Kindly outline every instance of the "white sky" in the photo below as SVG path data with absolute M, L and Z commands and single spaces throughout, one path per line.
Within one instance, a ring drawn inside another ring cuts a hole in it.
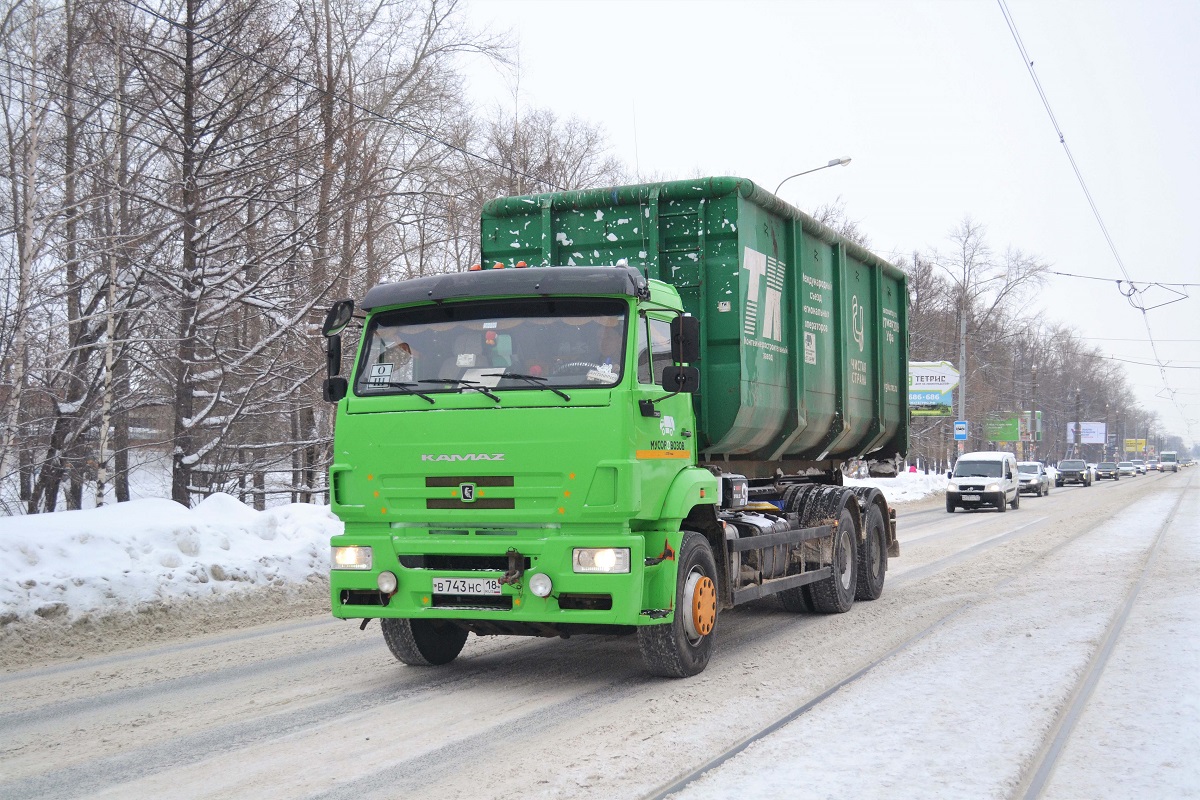
M 786 176 L 846 156 L 854 163 L 793 179 L 780 196 L 808 212 L 840 197 L 884 258 L 947 245 L 946 235 L 966 214 L 985 224 L 997 253 L 1011 245 L 1039 256 L 1058 271 L 1113 279 L 1123 277 L 1082 192 L 997 3 L 985 0 L 756 2 L 685 2 L 666 0 L 475 0 L 468 12 L 475 24 L 510 30 L 520 42 L 520 103 L 603 124 L 617 157 L 649 179 L 728 174 L 744 176 L 771 190 Z M 1049 101 L 1126 268 L 1134 281 L 1200 282 L 1200 80 L 1200 4 L 1190 0 L 1043 2 L 1010 0 L 1008 5 Z M 1179 407 L 1167 400 L 1158 368 L 1124 364 L 1142 406 L 1158 412 L 1169 432 L 1200 441 L 1200 299 L 1200 285 L 1189 299 L 1147 313 L 1160 358 L 1179 367 L 1165 370 Z M 1109 356 L 1142 361 L 1154 360 L 1141 315 L 1110 284 L 1055 276 L 1031 305 L 1048 321 L 1070 323 Z M 511 80 L 475 63 L 469 88 L 480 105 L 512 107 Z M 1169 299 L 1158 289 L 1145 297 L 1147 306 Z M 1102 406 L 1083 416 L 1103 420 Z

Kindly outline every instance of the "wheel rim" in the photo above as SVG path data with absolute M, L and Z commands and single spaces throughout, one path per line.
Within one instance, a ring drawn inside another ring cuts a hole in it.
M 872 553 L 871 564 L 872 576 L 878 577 L 883 572 L 883 551 L 884 547 L 883 538 L 880 534 L 876 533 L 874 535 L 876 546 Z
M 715 624 L 716 610 L 715 586 L 711 578 L 706 575 L 698 568 L 694 568 L 689 574 L 685 584 L 684 599 L 685 603 L 684 626 L 689 640 L 694 644 L 712 631 Z
M 844 533 L 839 537 L 837 567 L 839 574 L 839 580 L 844 590 L 848 590 L 851 585 L 851 574 L 850 561 L 854 556 L 854 546 L 850 536 Z

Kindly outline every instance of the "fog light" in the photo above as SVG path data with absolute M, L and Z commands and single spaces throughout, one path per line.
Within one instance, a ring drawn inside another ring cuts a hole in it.
M 372 548 L 359 546 L 333 546 L 331 550 L 331 569 L 352 570 L 370 570 L 372 566 Z
M 545 574 L 538 573 L 531 576 L 528 581 L 530 591 L 536 596 L 544 598 L 549 596 L 552 590 L 553 586 L 551 579 Z
M 383 571 L 377 577 L 377 585 L 380 591 L 386 595 L 390 595 L 396 592 L 398 585 L 398 581 L 395 574 L 388 571 Z
M 630 550 L 626 548 L 575 548 L 573 552 L 573 571 L 577 573 L 630 573 Z

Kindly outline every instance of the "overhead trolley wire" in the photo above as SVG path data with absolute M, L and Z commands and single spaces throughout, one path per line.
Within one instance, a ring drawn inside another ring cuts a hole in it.
M 1137 289 L 1132 278 L 1121 257 L 1067 142 L 1063 131 L 1057 120 L 1048 98 L 1033 66 L 1033 62 L 1021 38 L 1005 0 L 997 0 L 1008 27 L 1061 144 L 1107 244 L 1119 268 L 1130 288 L 1128 292 L 1118 287 L 1133 307 L 1140 310 L 1154 358 L 1154 366 L 1158 367 L 1164 388 L 1176 410 L 1186 419 L 1167 378 L 1166 365 L 1159 355 L 1147 314 L 1148 309 L 1159 307 L 1165 303 L 1147 308 L 1135 299 L 1145 289 Z M 1183 296 L 1169 302 L 1174 302 L 1187 296 L 1185 292 L 1167 289 Z

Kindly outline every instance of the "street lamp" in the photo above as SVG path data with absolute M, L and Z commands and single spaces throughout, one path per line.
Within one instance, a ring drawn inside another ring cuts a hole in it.
M 848 165 L 851 161 L 851 158 L 831 159 L 827 164 L 789 176 L 780 182 L 774 191 L 774 194 L 778 194 L 779 190 L 785 183 L 793 178 L 831 167 Z

